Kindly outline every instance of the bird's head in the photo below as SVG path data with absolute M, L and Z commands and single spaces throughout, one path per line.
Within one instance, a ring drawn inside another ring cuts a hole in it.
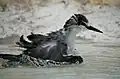
M 104 33 L 103 32 L 96 28 L 92 26 L 87 25 L 89 24 L 89 21 L 88 20 L 84 15 L 80 14 L 73 14 L 75 15 L 71 16 L 71 18 L 67 20 L 64 26 L 65 30 L 75 28 L 80 28 L 81 30 L 86 29 L 95 31 L 100 33 Z

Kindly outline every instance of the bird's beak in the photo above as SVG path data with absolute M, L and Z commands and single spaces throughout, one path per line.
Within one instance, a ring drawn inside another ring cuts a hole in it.
M 88 24 L 87 23 L 83 23 L 84 26 L 88 29 L 94 31 L 101 33 L 103 33 L 103 32 L 96 28 L 92 26 L 88 26 Z
M 95 31 L 100 33 L 104 33 L 103 32 L 96 28 L 91 26 L 88 26 L 87 29 Z

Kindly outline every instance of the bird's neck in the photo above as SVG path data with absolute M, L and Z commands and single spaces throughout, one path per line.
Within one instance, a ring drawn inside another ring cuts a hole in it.
M 77 28 L 73 28 L 66 31 L 66 41 L 68 45 L 69 46 L 74 46 L 76 38 L 77 33 L 78 34 L 80 30 Z

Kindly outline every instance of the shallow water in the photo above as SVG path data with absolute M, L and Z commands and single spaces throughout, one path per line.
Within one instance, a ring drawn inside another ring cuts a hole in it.
M 82 42 L 77 42 L 76 47 L 77 48 L 79 52 L 78 54 L 82 55 L 82 56 L 84 59 L 84 63 L 83 63 L 79 65 L 70 65 L 57 67 L 53 67 L 45 68 L 47 67 L 33 68 L 27 68 L 23 67 L 19 68 L 11 68 L 1 69 L 0 72 L 0 79 L 120 79 L 120 48 L 120 44 L 110 43 L 96 43 L 86 42 L 88 43 Z M 10 44 L 8 48 L 8 45 L 0 45 L 0 51 L 3 52 L 14 52 L 12 53 L 18 52 L 19 54 L 18 48 L 12 47 Z
M 95 40 L 100 41 L 119 41 L 116 43 L 104 43 L 102 42 L 96 43 L 88 41 L 82 42 L 77 42 L 76 46 L 80 55 L 84 58 L 84 62 L 82 64 L 78 65 L 73 65 L 57 67 L 45 68 L 39 67 L 41 68 L 22 68 L 24 67 L 18 68 L 12 68 L 0 69 L 0 79 L 120 79 L 120 9 L 118 8 L 106 6 L 89 6 L 89 5 L 84 7 L 83 5 L 78 6 L 78 5 L 70 0 L 66 0 L 70 2 L 68 2 L 67 7 L 66 5 L 62 3 L 58 3 L 56 4 L 43 7 L 36 7 L 31 11 L 26 12 L 23 10 L 18 11 L 18 10 L 11 9 L 11 11 L 5 12 L 0 12 L 0 38 L 2 38 L 6 37 L 8 38 L 4 39 L 0 39 L 0 53 L 9 53 L 18 54 L 20 53 L 22 49 L 17 48 L 11 44 L 15 42 L 17 40 L 13 41 L 12 42 L 13 38 L 7 36 L 9 36 L 13 35 L 11 34 L 15 34 L 14 38 L 19 40 L 19 35 L 26 35 L 31 33 L 29 32 L 40 33 L 44 33 L 52 31 L 50 30 L 55 30 L 61 28 L 66 20 L 73 14 L 77 12 L 77 13 L 81 13 L 86 15 L 88 17 L 90 24 L 98 28 L 104 32 L 104 34 L 100 35 L 96 33 L 84 32 L 79 34 L 79 36 L 81 36 L 86 39 L 86 38 Z M 16 38 L 16 33 L 18 35 L 17 38 Z M 4 44 L 6 45 L 1 45 Z

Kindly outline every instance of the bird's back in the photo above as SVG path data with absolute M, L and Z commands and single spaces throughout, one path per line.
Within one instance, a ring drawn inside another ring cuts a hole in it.
M 54 60 L 62 60 L 63 55 L 67 55 L 67 45 L 64 40 L 65 40 L 65 36 L 63 32 L 63 29 L 60 29 L 60 30 L 53 32 L 49 33 L 46 35 L 39 34 L 35 34 L 31 33 L 32 34 L 27 36 L 28 40 L 32 41 L 30 42 L 32 43 L 27 42 L 23 37 L 22 35 L 20 40 L 21 41 L 16 44 L 19 44 L 19 46 L 25 48 L 26 50 L 25 49 L 24 54 L 26 54 L 36 58 L 50 59 L 51 61 L 51 59 Z

